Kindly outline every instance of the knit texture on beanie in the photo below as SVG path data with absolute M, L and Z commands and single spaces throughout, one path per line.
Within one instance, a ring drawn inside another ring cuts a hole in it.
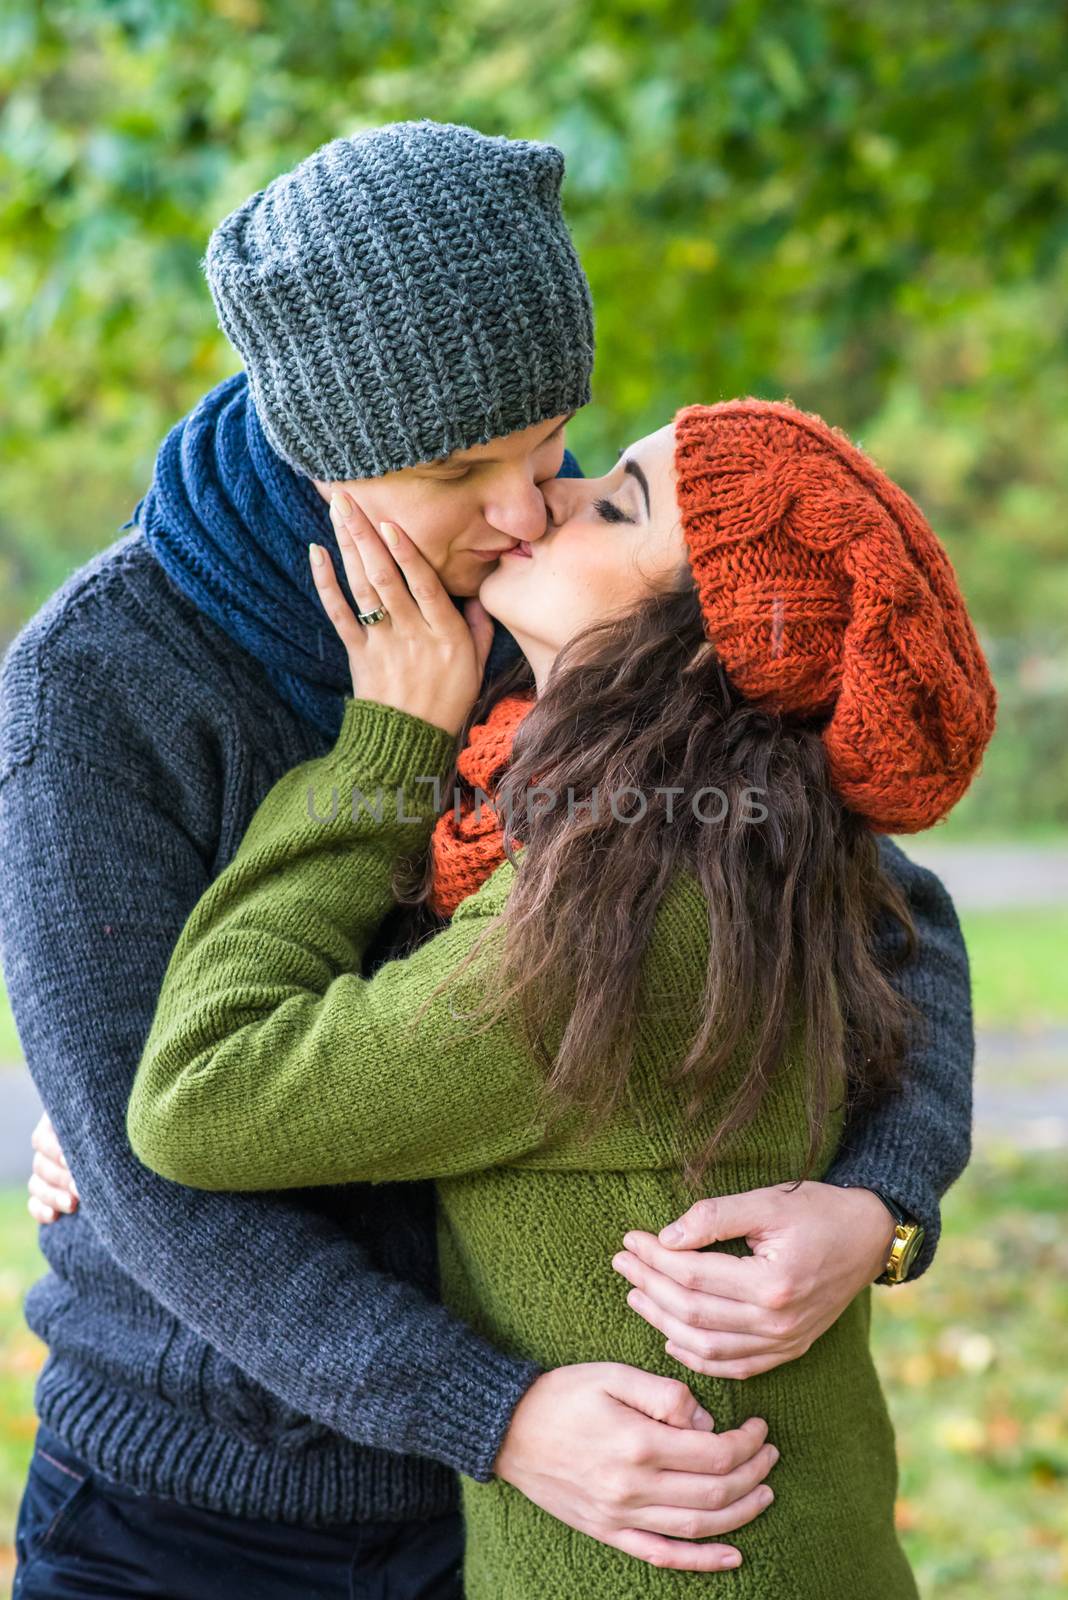
M 994 685 L 947 555 L 917 505 L 837 429 L 786 404 L 748 399 L 682 409 L 675 418 L 676 494 L 709 636 L 735 686 L 749 698 L 776 711 L 828 718 L 823 735 L 833 785 L 844 801 L 877 831 L 905 833 L 925 829 L 947 814 L 971 783 L 994 728 L 996 701 Z
M 222 328 L 244 361 L 254 402 L 270 445 L 297 471 L 321 480 L 363 479 L 442 457 L 578 409 L 589 402 L 594 348 L 592 298 L 560 208 L 564 154 L 553 145 L 484 135 L 468 127 L 423 121 L 398 123 L 327 143 L 232 212 L 213 230 L 203 264 Z

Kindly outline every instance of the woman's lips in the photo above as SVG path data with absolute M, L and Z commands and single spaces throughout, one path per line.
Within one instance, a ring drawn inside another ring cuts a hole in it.
M 530 543 L 526 541 L 522 541 L 514 546 L 509 548 L 505 553 L 507 555 L 530 559 L 532 555 Z

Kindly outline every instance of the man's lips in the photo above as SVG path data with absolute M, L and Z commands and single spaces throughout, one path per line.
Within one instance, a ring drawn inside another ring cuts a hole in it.
M 530 544 L 526 541 L 521 541 L 516 544 L 488 549 L 472 548 L 470 553 L 487 562 L 496 561 L 506 556 L 514 555 L 530 559 L 532 553 Z
M 492 549 L 486 549 L 472 548 L 470 553 L 483 560 L 488 562 L 497 560 L 505 554 L 511 553 L 514 547 L 510 545 L 508 546 L 496 547 Z

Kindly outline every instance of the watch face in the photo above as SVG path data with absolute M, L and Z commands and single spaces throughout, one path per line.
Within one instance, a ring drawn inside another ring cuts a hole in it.
M 903 1276 L 907 1274 L 922 1246 L 924 1238 L 924 1230 L 921 1226 L 917 1225 L 914 1231 L 906 1242 L 902 1254 L 902 1268 Z

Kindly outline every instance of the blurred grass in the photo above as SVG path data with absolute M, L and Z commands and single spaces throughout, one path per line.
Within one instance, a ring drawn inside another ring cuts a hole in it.
M 1063 1153 L 1005 1153 L 979 1156 L 948 1196 L 944 1208 L 945 1233 L 934 1270 L 913 1284 L 875 1295 L 874 1345 L 897 1434 L 901 1470 L 897 1521 L 926 1600 L 992 1600 L 996 1596 L 1049 1600 L 1065 1594 L 1068 1583 L 1068 1380 L 1060 1351 L 1068 1313 L 1068 1157 Z
M 27 1289 L 43 1272 L 43 1262 L 37 1247 L 37 1229 L 25 1209 L 25 1190 L 0 1190 L 0 1590 L 8 1594 L 14 1569 L 13 1538 L 19 1498 L 35 1431 L 32 1397 L 34 1381 L 44 1356 L 44 1348 L 23 1322 L 22 1302 Z
M 19 1062 L 22 1058 L 22 1051 L 5 989 L 0 979 L 0 1064 Z
M 874 1292 L 874 1345 L 896 1429 L 900 1467 L 899 1525 L 925 1600 L 991 1600 L 995 1596 L 1056 1600 L 1068 1584 L 1068 1524 L 1065 1513 L 1068 1472 L 1068 1380 L 1054 1348 L 1068 1318 L 1068 1159 L 1062 1154 L 1006 1154 L 979 1157 L 945 1200 L 943 1240 L 935 1269 L 914 1284 Z M 10 1538 L 33 1434 L 32 1387 L 44 1351 L 22 1323 L 21 1298 L 40 1270 L 33 1226 L 25 1212 L 22 1191 L 0 1192 L 0 1376 L 0 1581 L 11 1573 Z
M 1013 910 L 963 912 L 961 919 L 971 962 L 977 1026 L 984 1027 L 1025 1028 L 1068 1023 L 1068 985 L 1065 981 L 1065 961 L 1068 950 L 1068 907 L 1032 907 Z

